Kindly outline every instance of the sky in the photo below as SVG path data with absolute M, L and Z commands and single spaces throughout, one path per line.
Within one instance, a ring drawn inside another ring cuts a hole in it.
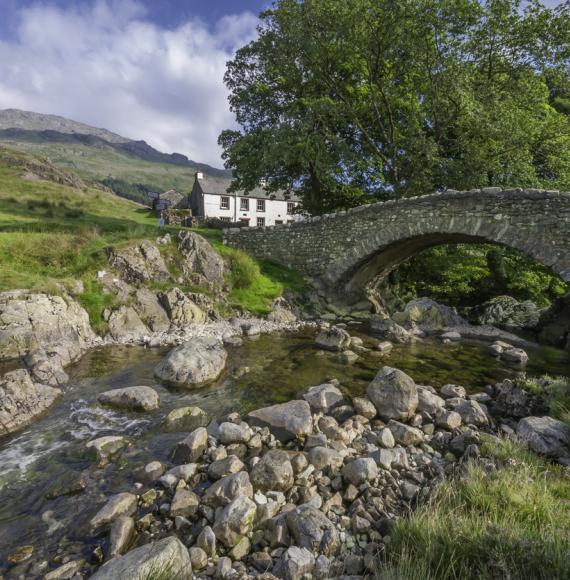
M 112 131 L 133 139 L 143 139 L 160 151 L 182 153 L 196 161 L 222 166 L 217 138 L 221 130 L 236 126 L 227 102 L 228 91 L 223 83 L 225 65 L 237 49 L 255 37 L 258 12 L 271 5 L 271 0 L 0 0 L 0 109 L 13 108 L 63 116 Z M 560 0 L 545 0 L 543 4 L 556 5 Z
M 258 13 L 271 2 L 262 0 L 0 0 L 0 109 L 13 108 L 63 116 L 112 131 L 129 138 L 144 140 L 160 151 L 182 153 L 196 161 L 222 167 L 217 137 L 222 130 L 236 125 L 227 103 L 228 92 L 223 83 L 225 65 L 237 49 L 255 37 Z

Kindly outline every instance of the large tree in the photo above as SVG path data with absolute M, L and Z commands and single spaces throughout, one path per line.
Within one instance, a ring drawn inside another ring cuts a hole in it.
M 570 46 L 570 1 L 552 11 L 535 1 L 499 0 L 280 0 L 261 16 L 258 38 L 239 50 L 228 66 L 225 81 L 230 91 L 230 105 L 241 129 L 224 131 L 220 136 L 227 168 L 234 169 L 234 187 L 251 190 L 264 178 L 270 190 L 297 188 L 303 196 L 305 208 L 316 214 L 381 198 L 419 195 L 436 189 L 510 185 L 570 188 L 570 119 L 568 115 Z

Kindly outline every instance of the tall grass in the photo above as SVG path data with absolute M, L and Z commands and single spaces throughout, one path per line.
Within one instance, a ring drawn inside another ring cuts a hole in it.
M 491 472 L 478 463 L 468 464 L 466 477 L 445 481 L 439 484 L 428 501 L 407 519 L 401 519 L 396 526 L 383 563 L 378 566 L 377 579 L 484 579 L 491 578 L 515 580 L 521 579 L 565 579 L 570 577 L 570 479 L 562 467 L 549 464 L 513 442 L 506 441 L 498 443 L 488 441 L 483 447 L 483 454 L 495 457 L 499 464 L 499 468 Z
M 546 375 L 539 378 L 522 376 L 516 380 L 516 385 L 530 392 L 544 400 L 548 407 L 548 411 L 549 415 L 566 423 L 570 429 L 570 378 L 561 376 L 553 377 Z

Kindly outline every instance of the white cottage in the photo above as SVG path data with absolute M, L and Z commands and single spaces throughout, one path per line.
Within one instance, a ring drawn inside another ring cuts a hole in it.
M 231 179 L 207 177 L 198 172 L 195 176 L 195 180 L 190 197 L 190 207 L 194 216 L 208 218 L 216 218 L 229 223 L 243 222 L 251 226 L 269 226 L 297 221 L 303 219 L 301 215 L 294 212 L 300 204 L 299 198 L 281 191 L 268 193 L 265 189 L 259 187 L 248 193 L 241 191 L 228 193 Z

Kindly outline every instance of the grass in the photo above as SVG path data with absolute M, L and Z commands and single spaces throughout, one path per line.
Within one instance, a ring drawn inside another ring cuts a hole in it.
M 111 246 L 120 247 L 146 238 L 152 240 L 168 231 L 174 236 L 180 228 L 159 228 L 155 216 L 142 206 L 93 187 L 79 189 L 44 180 L 31 181 L 23 178 L 30 160 L 29 155 L 0 147 L 0 261 L 2 268 L 0 279 L 0 291 L 18 288 L 24 288 L 59 294 L 75 280 L 82 280 L 85 290 L 78 298 L 89 314 L 92 325 L 102 333 L 106 328 L 101 316 L 103 309 L 114 305 L 114 298 L 104 292 L 102 286 L 96 282 L 96 272 L 107 267 L 105 248 Z M 265 314 L 270 311 L 270 302 L 285 291 L 304 289 L 304 282 L 299 275 L 281 266 L 255 260 L 243 252 L 222 245 L 222 231 L 203 228 L 192 230 L 205 237 L 229 264 L 228 280 L 230 305 L 258 314 Z M 160 248 L 171 272 L 177 278 L 180 274 L 178 251 L 174 242 Z M 184 291 L 206 292 L 202 287 L 178 285 Z M 156 290 L 165 290 L 177 283 L 148 285 Z
M 529 391 L 546 402 L 549 415 L 564 422 L 570 427 L 570 379 L 567 377 L 551 377 L 546 375 L 540 378 L 530 377 L 521 377 L 516 380 L 517 386 Z
M 417 509 L 410 517 L 401 519 L 396 526 L 387 549 L 385 560 L 378 568 L 377 578 L 385 580 L 431 579 L 445 580 L 501 578 L 513 580 L 530 578 L 537 579 L 561 579 L 570 577 L 570 479 L 562 467 L 551 464 L 510 441 L 493 441 L 489 439 L 483 444 L 482 455 L 494 457 L 500 467 L 490 473 L 480 464 L 472 463 L 467 466 L 467 477 L 443 481 L 437 487 L 426 504 Z

